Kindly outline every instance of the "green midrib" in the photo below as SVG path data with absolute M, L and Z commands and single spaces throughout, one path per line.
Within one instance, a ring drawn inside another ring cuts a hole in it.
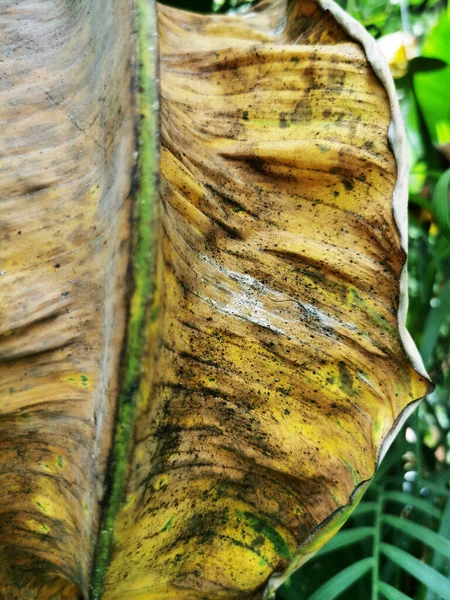
M 91 598 L 95 600 L 101 598 L 114 540 L 114 525 L 124 498 L 125 477 L 132 444 L 137 398 L 139 394 L 142 356 L 145 349 L 145 333 L 154 285 L 155 256 L 154 223 L 157 195 L 158 141 L 158 118 L 156 105 L 158 98 L 156 79 L 157 44 L 156 31 L 156 10 L 154 0 L 135 0 L 136 7 L 138 83 L 138 103 L 136 116 L 139 120 L 139 149 L 138 182 L 133 219 L 133 230 L 132 267 L 133 285 L 125 350 L 121 369 L 122 379 L 118 401 L 116 426 L 110 460 L 109 483 L 96 551 L 92 575 Z

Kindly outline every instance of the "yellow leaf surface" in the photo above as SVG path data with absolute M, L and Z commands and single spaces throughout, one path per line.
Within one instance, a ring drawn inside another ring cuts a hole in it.
M 160 220 L 158 226 L 157 285 L 152 312 L 155 316 L 148 328 L 149 351 L 141 386 L 133 449 L 126 484 L 126 501 L 116 521 L 115 542 L 104 595 L 107 600 L 260 598 L 313 553 L 342 525 L 369 481 L 402 414 L 427 392 L 428 382 L 404 330 L 399 288 L 406 257 L 392 199 L 399 178 L 396 160 L 387 138 L 392 116 L 389 96 L 361 48 L 330 13 L 311 0 L 265 3 L 237 17 L 195 15 L 159 6 L 159 29 L 161 94 Z

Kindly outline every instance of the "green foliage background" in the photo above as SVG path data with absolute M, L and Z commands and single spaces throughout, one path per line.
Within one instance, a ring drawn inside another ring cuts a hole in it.
M 340 0 L 340 4 L 367 28 L 375 38 L 406 31 L 415 44 L 407 53 L 404 70 L 395 80 L 407 131 L 411 163 L 409 216 L 410 220 L 409 284 L 410 302 L 408 325 L 436 387 L 435 391 L 423 402 L 396 439 L 363 501 L 342 530 L 277 592 L 277 600 L 412 600 L 450 600 L 450 258 L 450 213 L 449 209 L 450 159 L 450 8 L 445 0 Z M 210 0 L 171 0 L 172 5 L 197 12 L 220 11 L 238 11 L 249 3 L 237 0 Z

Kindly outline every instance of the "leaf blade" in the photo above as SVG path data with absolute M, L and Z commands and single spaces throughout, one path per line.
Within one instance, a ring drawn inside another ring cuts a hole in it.
M 450 541 L 432 530 L 428 528 L 409 520 L 400 518 L 392 515 L 383 515 L 381 521 L 421 541 L 435 550 L 447 557 L 450 558 Z
M 383 554 L 414 577 L 433 590 L 444 598 L 450 598 L 450 580 L 434 569 L 408 553 L 387 543 L 382 543 L 380 547 Z
M 423 512 L 428 514 L 433 517 L 437 519 L 441 518 L 442 513 L 440 509 L 434 506 L 429 502 L 425 500 L 409 494 L 402 492 L 392 491 L 388 491 L 383 494 L 383 498 L 394 502 L 412 506 Z
M 441 289 L 437 297 L 439 302 L 438 306 L 432 307 L 427 316 L 424 326 L 420 347 L 421 354 L 426 365 L 429 365 L 432 358 L 435 347 L 440 334 L 440 329 L 448 315 L 449 309 L 450 285 L 450 279 Z
M 361 501 L 357 506 L 353 512 L 351 517 L 357 516 L 361 516 L 374 511 L 376 507 L 376 503 L 372 501 Z
M 450 233 L 450 207 L 448 194 L 450 183 L 450 167 L 440 176 L 433 191 L 432 202 L 437 222 L 443 233 L 448 236 Z
M 384 595 L 387 600 L 412 600 L 410 597 L 383 581 L 378 581 L 378 587 L 379 591 Z
M 333 600 L 350 587 L 354 583 L 363 577 L 367 573 L 369 572 L 373 564 L 373 558 L 369 557 L 361 560 L 351 565 L 330 579 L 317 590 L 313 594 L 308 600 Z

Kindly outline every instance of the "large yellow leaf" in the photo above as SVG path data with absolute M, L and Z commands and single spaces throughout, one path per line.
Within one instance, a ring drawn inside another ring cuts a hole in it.
M 155 16 L 148 0 L 100 0 L 7 2 L 0 19 L 6 26 L 6 86 L 1 90 L 6 139 L 1 166 L 2 205 L 0 383 L 0 597 L 73 600 L 82 595 L 111 600 L 262 598 L 320 547 L 344 522 L 370 480 L 395 431 L 429 385 L 421 361 L 405 329 L 406 293 L 406 151 L 395 95 L 387 69 L 370 37 L 329 0 L 268 1 L 238 16 L 198 16 L 160 6 L 158 14 L 161 140 L 159 150 L 154 129 L 158 114 Z M 159 202 L 153 175 L 158 152 L 160 156 Z
M 239 17 L 203 17 L 159 7 L 161 98 L 161 204 L 157 256 L 158 282 L 148 334 L 150 348 L 139 401 L 134 444 L 126 487 L 126 503 L 118 516 L 112 564 L 108 573 L 105 598 L 195 599 L 260 597 L 272 573 L 278 575 L 269 586 L 275 587 L 342 524 L 372 475 L 399 418 L 427 389 L 422 365 L 404 330 L 399 284 L 405 264 L 404 164 L 397 164 L 388 140 L 392 101 L 361 48 L 335 18 L 313 1 L 265 3 Z M 404 150 L 397 114 L 392 146 L 400 153 Z

